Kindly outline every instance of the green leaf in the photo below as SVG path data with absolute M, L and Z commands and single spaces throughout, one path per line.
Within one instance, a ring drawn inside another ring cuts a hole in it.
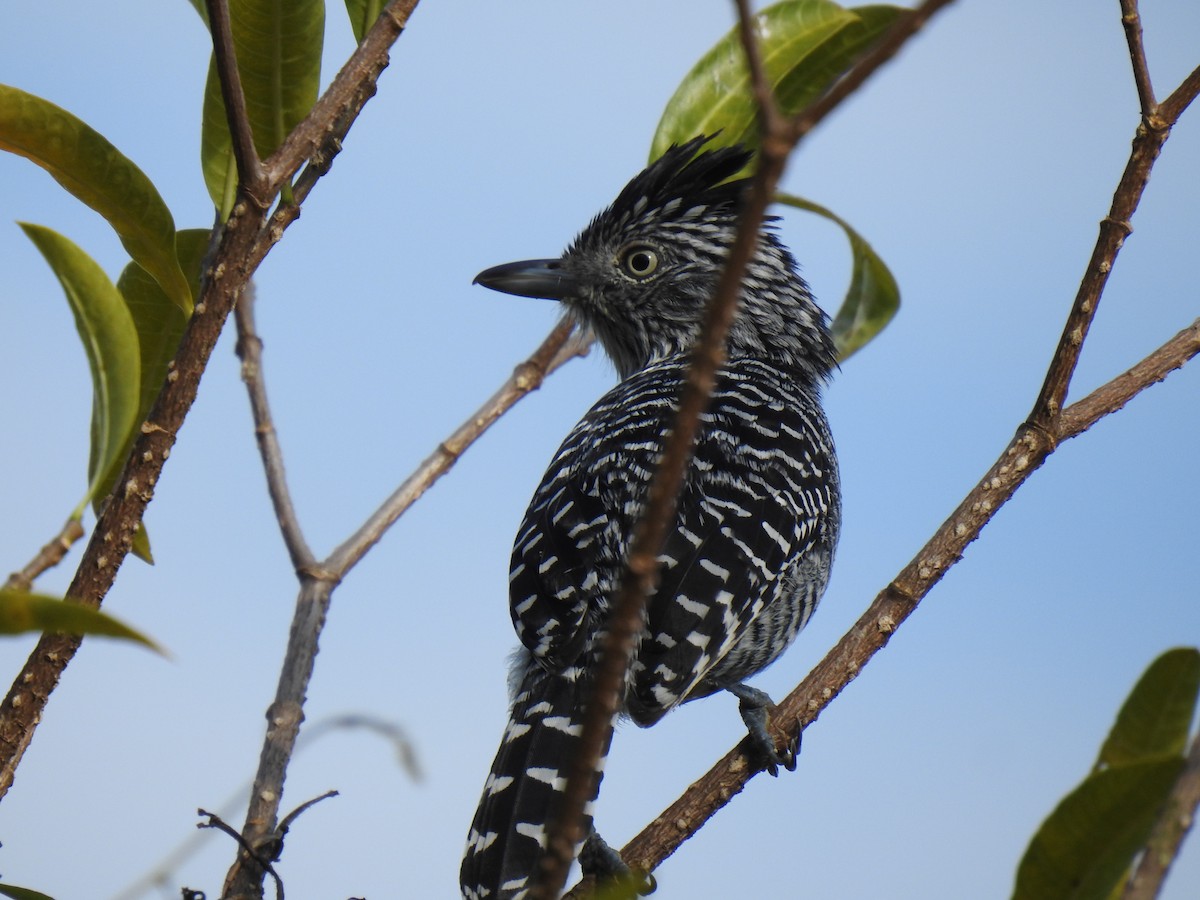
M 11 898 L 14 900 L 52 900 L 54 899 L 45 894 L 31 889 L 10 885 L 0 884 L 0 896 Z
M 175 230 L 172 215 L 149 178 L 100 134 L 68 112 L 43 99 L 6 85 L 0 85 L 0 148 L 26 157 L 48 171 L 64 188 L 104 217 L 117 233 L 126 250 L 157 280 L 168 297 L 189 315 L 193 300 L 176 258 L 174 242 Z
M 207 6 L 204 0 L 189 0 L 189 1 L 203 22 L 206 28 L 209 28 L 209 23 Z
M 1065 798 L 1037 831 L 1018 869 L 1012 900 L 1105 900 L 1125 875 L 1131 863 L 1146 842 L 1152 826 L 1186 761 L 1179 756 L 1144 761 L 1096 772 Z
M 843 361 L 879 334 L 897 313 L 900 303 L 899 289 L 895 279 L 886 265 L 866 240 L 842 219 L 828 209 L 794 195 L 779 193 L 775 198 L 780 203 L 809 211 L 833 221 L 841 227 L 849 240 L 852 253 L 852 276 L 843 303 L 833 320 L 831 329 L 838 349 L 839 359 Z
M 345 0 L 345 5 L 356 40 L 361 43 L 366 33 L 378 18 L 383 6 L 383 0 Z
M 77 603 L 46 595 L 4 589 L 0 589 L 0 634 L 16 634 L 30 632 L 48 632 L 105 636 L 140 643 L 161 654 L 167 655 L 155 642 L 116 619 L 96 609 Z
M 1175 648 L 1159 656 L 1141 677 L 1120 710 L 1115 723 L 1101 750 L 1097 768 L 1115 767 L 1159 757 L 1183 754 L 1186 747 L 1200 689 L 1200 650 L 1193 648 Z
M 318 95 L 324 27 L 324 4 L 319 0 L 293 0 L 285 4 L 274 0 L 230 0 L 230 12 L 234 47 L 256 149 L 261 158 L 267 158 L 282 142 L 288 133 L 309 112 Z M 236 179 L 231 140 L 214 61 L 210 62 L 203 107 L 201 158 L 204 177 L 211 197 L 224 219 L 232 208 Z
M 43 255 L 60 281 L 69 303 L 87 356 L 94 388 L 87 494 L 81 506 L 94 497 L 104 496 L 118 474 L 118 467 L 123 463 L 128 439 L 137 423 L 140 367 L 137 330 L 121 295 L 98 265 L 73 242 L 48 228 L 23 222 L 21 227 Z
M 822 93 L 905 10 L 892 6 L 864 6 L 849 11 L 828 0 L 786 0 L 763 10 L 755 17 L 766 75 L 782 112 L 795 115 Z M 717 43 L 689 72 L 666 106 L 651 144 L 650 160 L 657 159 L 671 144 L 680 144 L 696 136 L 720 133 L 714 143 L 721 145 L 740 143 L 757 147 L 756 107 L 739 34 L 736 27 Z

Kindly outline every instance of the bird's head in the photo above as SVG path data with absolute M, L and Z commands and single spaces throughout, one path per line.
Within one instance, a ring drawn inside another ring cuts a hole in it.
M 739 146 L 701 150 L 709 138 L 703 137 L 672 147 L 627 184 L 610 207 L 596 216 L 560 258 L 511 263 L 484 270 L 475 282 L 511 294 L 562 300 L 578 322 L 592 329 L 623 378 L 660 359 L 690 351 L 698 336 L 707 304 L 713 294 L 735 232 L 747 179 L 727 181 L 744 167 L 752 154 Z M 835 352 L 824 313 L 817 307 L 790 254 L 768 225 L 760 233 L 758 248 L 744 276 L 738 314 L 729 334 L 728 355 L 766 358 L 821 380 L 835 367 Z

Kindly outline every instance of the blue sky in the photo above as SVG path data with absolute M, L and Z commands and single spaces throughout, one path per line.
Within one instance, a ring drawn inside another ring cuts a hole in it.
M 643 164 L 661 108 L 689 67 L 733 22 L 727 2 L 437 3 L 422 3 L 342 155 L 256 278 L 267 375 L 300 516 L 319 554 L 341 541 L 535 347 L 557 316 L 551 304 L 492 294 L 469 283 L 481 268 L 514 259 L 555 255 Z M 661 897 L 1004 898 L 1032 830 L 1089 768 L 1122 699 L 1140 672 L 1165 648 L 1200 643 L 1196 536 L 1199 368 L 1192 364 L 1058 451 L 1000 514 L 886 648 L 807 733 L 797 773 L 757 780 L 659 871 Z M 784 187 L 835 210 L 870 240 L 896 272 L 905 305 L 885 335 L 846 364 L 827 394 L 845 485 L 845 528 L 829 593 L 795 648 L 755 683 L 781 696 L 808 671 L 930 535 L 996 457 L 1031 407 L 1124 161 L 1139 116 L 1116 3 L 1014 4 L 960 0 L 794 155 Z M 147 517 L 158 565 L 128 562 L 105 606 L 169 647 L 170 662 L 124 644 L 90 641 L 67 671 L 0 813 L 0 873 L 65 900 L 111 897 L 192 832 L 197 805 L 213 809 L 253 773 L 296 589 L 263 487 L 247 406 L 229 333 L 218 347 Z M 571 364 L 504 420 L 398 524 L 337 591 L 310 695 L 308 721 L 353 711 L 396 721 L 414 741 L 425 775 L 414 785 L 382 741 L 354 731 L 323 738 L 294 763 L 284 809 L 334 787 L 343 792 L 299 820 L 280 867 L 291 899 L 452 897 L 462 842 L 505 718 L 505 659 L 513 644 L 505 593 L 508 551 L 525 505 L 557 443 L 615 376 L 596 354 Z M 0 156 L 0 376 L 1 566 L 18 569 L 58 528 L 84 491 L 91 385 L 59 286 L 14 220 L 31 220 L 67 233 L 117 277 L 125 255 L 109 228 L 25 160 Z M 147 171 L 184 228 L 212 222 L 197 158 L 208 37 L 185 0 L 104 5 L 10 0 L 0 40 L 0 80 L 51 99 L 87 120 Z M 1070 395 L 1075 399 L 1129 366 L 1200 315 L 1194 259 L 1200 240 L 1200 110 L 1191 110 L 1169 140 L 1105 295 Z M 623 726 L 616 739 L 596 822 L 615 846 L 634 834 L 741 736 L 731 697 L 688 705 L 649 731 Z M 1152 74 L 1161 97 L 1199 62 L 1200 7 L 1188 0 L 1147 0 L 1143 10 Z M 843 237 L 828 223 L 788 210 L 780 229 L 826 308 L 835 311 L 849 271 Z M 216 893 L 234 850 L 218 835 L 171 882 Z M 1200 893 L 1200 851 L 1193 840 L 1163 896 L 1177 900 Z M 353 45 L 340 7 L 329 8 L 326 81 Z M 33 641 L 0 643 L 0 671 L 15 673 Z M 71 575 L 69 563 L 38 584 L 61 592 Z

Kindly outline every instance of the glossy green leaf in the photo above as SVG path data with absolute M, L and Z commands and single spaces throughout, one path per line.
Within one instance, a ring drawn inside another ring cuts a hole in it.
M 366 33 L 377 19 L 384 5 L 383 0 L 345 0 L 345 5 L 356 40 L 361 43 Z
M 171 213 L 147 176 L 100 134 L 68 112 L 47 101 L 7 85 L 0 85 L 0 148 L 26 157 L 48 171 L 64 188 L 104 217 L 117 233 L 129 254 L 152 274 L 175 304 L 190 315 L 192 298 L 176 258 L 174 242 L 175 228 Z
M 60 281 L 75 319 L 77 329 L 86 353 L 93 382 L 93 405 L 87 493 L 84 502 L 101 495 L 99 491 L 106 485 L 111 485 L 124 458 L 124 447 L 137 422 L 140 370 L 137 332 L 131 315 L 121 295 L 96 262 L 70 240 L 51 230 L 37 225 L 22 223 L 21 227 L 43 255 Z
M 207 6 L 204 0 L 189 0 L 189 1 L 203 22 L 207 29 L 209 26 L 209 22 Z
M 760 47 L 768 80 L 781 110 L 790 116 L 799 112 L 824 91 L 905 10 L 892 6 L 866 6 L 848 10 L 828 0 L 785 0 L 761 11 L 756 17 Z M 717 43 L 689 72 L 666 106 L 651 144 L 650 159 L 657 159 L 671 144 L 680 144 L 696 136 L 720 133 L 714 143 L 758 145 L 756 110 L 739 34 L 735 28 Z
M 815 213 L 832 221 L 841 227 L 849 240 L 852 252 L 852 272 L 850 284 L 842 304 L 833 320 L 831 330 L 838 349 L 839 359 L 843 361 L 879 334 L 897 313 L 900 303 L 899 289 L 895 279 L 886 265 L 865 239 L 842 219 L 828 209 L 794 195 L 780 193 L 775 197 L 778 202 Z
M 106 636 L 140 643 L 161 654 L 166 654 L 154 641 L 116 619 L 96 609 L 77 603 L 46 595 L 0 589 L 0 634 L 15 634 L 31 632 L 49 632 Z
M 1182 755 L 1187 743 L 1200 689 L 1200 650 L 1193 648 L 1175 648 L 1159 656 L 1141 677 L 1120 710 L 1115 723 L 1101 750 L 1097 767 L 1113 767 L 1170 755 Z
M 309 112 L 318 95 L 324 28 L 324 4 L 318 0 L 292 0 L 286 4 L 271 0 L 233 0 L 229 3 L 234 46 L 254 142 L 260 157 L 267 158 L 282 142 L 290 130 Z M 237 181 L 230 136 L 214 62 L 210 62 L 203 107 L 201 158 L 205 181 L 214 203 L 225 218 L 231 210 Z
M 1177 756 L 1144 761 L 1096 772 L 1065 798 L 1037 831 L 1018 869 L 1012 900 L 1105 900 L 1122 880 L 1135 856 L 1143 847 L 1162 805 L 1186 762 Z
M 11 898 L 11 900 L 54 900 L 49 895 L 30 889 L 12 885 L 0 884 L 0 896 Z

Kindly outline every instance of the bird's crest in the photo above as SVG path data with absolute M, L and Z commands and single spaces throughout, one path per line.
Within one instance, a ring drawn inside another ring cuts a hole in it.
M 700 149 L 717 135 L 695 137 L 682 145 L 673 145 L 625 186 L 611 206 L 595 218 L 588 230 L 601 226 L 619 231 L 627 230 L 634 224 L 693 213 L 693 217 L 736 216 L 749 178 L 730 180 L 742 170 L 753 156 L 752 152 L 740 146 Z

